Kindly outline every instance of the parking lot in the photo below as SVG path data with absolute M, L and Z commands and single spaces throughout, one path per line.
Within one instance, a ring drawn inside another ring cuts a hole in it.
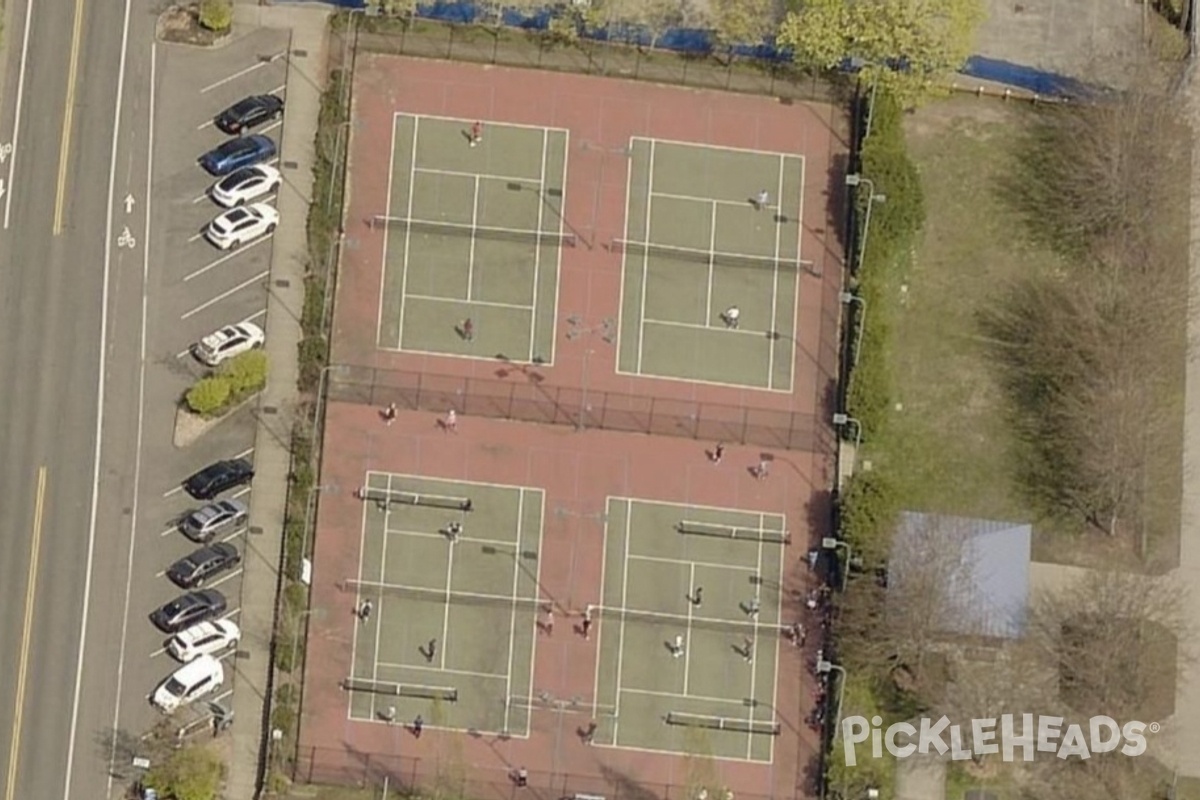
M 185 592 L 165 575 L 169 565 L 198 548 L 177 529 L 180 518 L 207 503 L 189 497 L 180 484 L 190 475 L 217 460 L 245 457 L 253 461 L 254 425 L 250 403 L 185 446 L 175 443 L 176 410 L 187 389 L 210 370 L 193 357 L 189 348 L 202 337 L 233 323 L 249 322 L 264 328 L 273 237 L 268 234 L 223 252 L 205 239 L 203 232 L 210 221 L 225 211 L 208 196 L 208 189 L 220 178 L 209 175 L 197 162 L 199 156 L 230 138 L 212 124 L 216 114 L 249 95 L 274 94 L 285 99 L 288 36 L 278 31 L 261 29 L 218 50 L 161 47 L 158 52 L 152 139 L 153 144 L 150 227 L 146 242 L 128 241 L 128 246 L 149 248 L 150 275 L 147 290 L 147 360 L 141 497 L 137 514 L 126 652 L 122 728 L 145 731 L 161 717 L 146 700 L 157 685 L 180 665 L 164 650 L 168 637 L 147 620 L 153 610 Z M 208 713 L 205 703 L 216 701 L 228 708 L 236 680 L 237 647 L 219 654 L 226 671 L 223 685 L 191 708 L 176 712 L 172 723 L 180 726 Z M 242 563 L 213 576 L 201 588 L 222 592 L 228 605 L 218 618 L 239 622 Z M 211 541 L 235 545 L 243 560 L 260 557 L 277 560 L 278 553 L 257 553 L 253 534 L 244 524 L 220 531 Z M 248 132 L 280 141 L 282 120 L 270 120 Z M 249 485 L 219 494 L 219 498 L 252 502 Z M 275 158 L 263 162 L 282 170 L 281 191 L 292 191 L 287 168 Z M 274 205 L 274 193 L 252 200 Z

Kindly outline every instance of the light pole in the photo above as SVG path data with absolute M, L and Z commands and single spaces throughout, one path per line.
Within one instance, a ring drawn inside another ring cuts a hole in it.
M 839 298 L 842 303 L 848 305 L 856 302 L 860 308 L 855 335 L 855 342 L 853 351 L 852 366 L 856 367 L 860 351 L 863 332 L 865 326 L 866 302 L 860 295 L 844 291 L 839 293 Z
M 867 243 L 868 238 L 872 207 L 876 203 L 886 202 L 886 195 L 876 193 L 873 181 L 856 173 L 850 173 L 845 176 L 845 184 L 853 189 L 861 184 L 866 184 L 869 192 L 861 242 L 854 257 L 855 271 L 860 267 Z
M 841 427 L 850 424 L 855 425 L 855 450 L 857 451 L 861 443 L 862 426 L 860 422 L 855 418 L 843 413 L 835 413 L 832 418 L 832 421 L 835 426 Z
M 852 548 L 847 542 L 831 537 L 823 537 L 821 541 L 822 548 L 826 550 L 835 550 L 843 547 L 846 551 L 846 564 L 842 572 L 841 590 L 845 592 L 852 553 Z
M 831 662 L 822 659 L 817 662 L 816 669 L 817 675 L 823 675 L 832 672 L 836 672 L 840 673 L 838 697 L 833 716 L 835 724 L 835 730 L 833 740 L 836 740 L 840 731 L 840 714 L 847 674 L 844 668 Z

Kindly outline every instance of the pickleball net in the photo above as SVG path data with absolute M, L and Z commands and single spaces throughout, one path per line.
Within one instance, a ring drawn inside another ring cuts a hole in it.
M 588 607 L 593 623 L 626 622 L 666 627 L 673 632 L 687 628 L 705 630 L 732 635 L 741 641 L 769 636 L 792 637 L 792 626 L 778 620 L 758 621 L 749 599 L 733 610 L 740 618 L 723 618 L 704 616 L 697 607 L 692 614 L 662 612 L 595 605 Z M 550 599 L 449 591 L 418 587 L 405 586 L 347 578 L 339 582 L 339 589 L 357 596 L 377 598 L 383 596 L 438 605 L 462 605 L 489 608 L 511 612 L 514 608 L 536 614 L 552 609 L 558 614 L 563 611 Z M 564 622 L 582 618 L 586 609 L 578 609 L 565 616 Z M 766 602 L 756 613 L 760 616 L 770 615 L 772 610 Z
M 488 240 L 535 244 L 554 244 L 575 248 L 577 240 L 575 235 L 561 231 L 516 229 L 441 221 L 426 220 L 379 215 L 370 218 L 370 227 L 377 228 L 396 229 L 413 233 L 422 233 Z
M 708 265 L 717 265 L 771 269 L 776 269 L 781 267 L 798 268 L 799 262 L 770 257 L 678 246 L 614 238 L 611 242 L 609 248 L 611 252 L 639 256 L 651 255 Z

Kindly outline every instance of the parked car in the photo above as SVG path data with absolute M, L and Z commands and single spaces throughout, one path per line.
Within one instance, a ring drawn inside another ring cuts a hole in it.
M 152 612 L 150 619 L 157 628 L 165 633 L 173 634 L 194 624 L 218 617 L 227 610 L 227 601 L 223 594 L 215 590 L 201 590 L 189 592 L 174 599 Z
M 185 589 L 197 588 L 211 578 L 237 565 L 241 558 L 235 546 L 228 543 L 214 543 L 200 548 L 171 565 L 167 571 L 167 577 L 178 586 Z
M 185 491 L 195 499 L 209 500 L 226 491 L 250 482 L 254 475 L 254 468 L 247 459 L 220 460 L 190 476 L 183 484 Z
M 191 512 L 180 521 L 179 528 L 186 537 L 198 543 L 206 543 L 225 531 L 234 529 L 244 524 L 248 518 L 248 506 L 238 499 L 227 499 L 215 502 Z
M 204 169 L 213 175 L 221 176 L 226 175 L 240 168 L 260 163 L 274 157 L 277 152 L 275 141 L 266 136 L 258 134 L 229 140 L 200 157 L 199 162 Z
M 216 127 L 227 134 L 234 135 L 239 134 L 245 130 L 282 116 L 284 107 L 284 100 L 273 94 L 247 96 L 218 114 L 214 120 Z
M 186 663 L 204 655 L 214 655 L 235 646 L 240 639 L 240 630 L 236 624 L 229 620 L 210 620 L 193 625 L 175 635 L 168 641 L 166 649 L 175 658 L 181 662 Z
M 203 655 L 179 668 L 158 686 L 152 696 L 152 702 L 160 711 L 169 714 L 203 696 L 211 693 L 222 685 L 225 677 L 223 665 L 211 655 Z
M 235 207 L 276 191 L 281 186 L 282 176 L 276 168 L 264 163 L 238 169 L 212 185 L 209 192 L 211 198 L 219 205 L 226 208 Z
M 213 219 L 206 228 L 204 234 L 206 239 L 212 244 L 222 250 L 235 249 L 248 242 L 273 232 L 279 222 L 279 215 L 276 209 L 264 203 L 256 203 L 248 206 L 234 208 Z
M 243 322 L 224 327 L 204 337 L 192 346 L 191 351 L 196 358 L 207 366 L 214 367 L 228 359 L 262 346 L 265 341 L 265 333 L 258 326 L 248 322 Z

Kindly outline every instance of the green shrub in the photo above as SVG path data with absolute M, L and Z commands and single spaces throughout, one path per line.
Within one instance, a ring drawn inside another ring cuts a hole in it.
M 853 549 L 855 556 L 860 557 L 868 567 L 885 562 L 888 557 L 892 535 L 902 504 L 900 488 L 887 468 L 857 471 L 849 480 L 840 497 L 839 504 L 841 534 Z
M 268 364 L 266 353 L 260 350 L 254 350 L 242 354 L 224 363 L 217 374 L 229 383 L 231 393 L 235 401 L 260 390 L 266 385 Z
M 230 29 L 233 19 L 233 5 L 232 0 L 201 0 L 199 7 L 199 23 L 206 29 L 216 32 L 224 32 Z
M 231 395 L 231 386 L 228 380 L 221 376 L 211 376 L 200 379 L 186 394 L 186 403 L 192 412 L 205 416 L 210 416 L 218 414 L 227 406 Z
M 152 767 L 145 780 L 146 785 L 157 790 L 165 797 L 177 800 L 215 800 L 222 782 L 224 767 L 219 756 L 205 747 L 192 745 L 175 751 L 164 761 Z

